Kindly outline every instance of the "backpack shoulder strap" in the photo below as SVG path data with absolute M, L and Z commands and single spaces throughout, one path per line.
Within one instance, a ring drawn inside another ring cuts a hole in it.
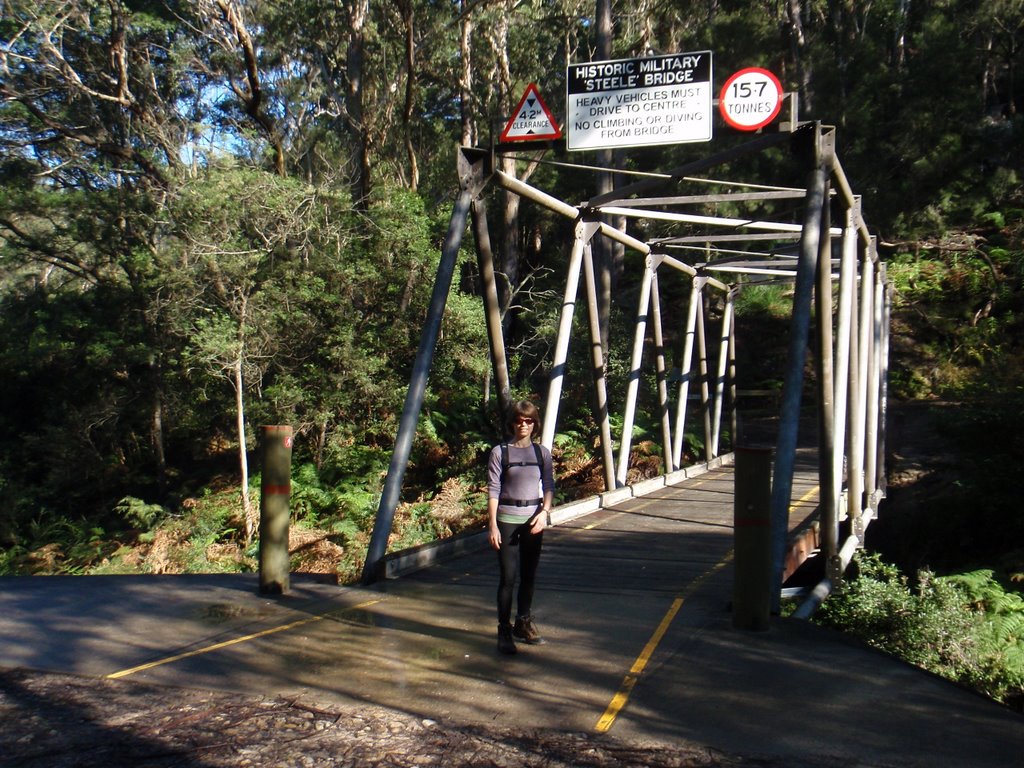
M 509 456 L 509 445 L 505 443 L 500 444 L 502 465 L 502 484 L 506 479 L 508 470 L 510 466 L 536 466 L 543 477 L 543 454 L 539 443 L 533 442 L 532 446 L 534 450 L 536 460 L 536 464 L 526 461 L 511 462 Z

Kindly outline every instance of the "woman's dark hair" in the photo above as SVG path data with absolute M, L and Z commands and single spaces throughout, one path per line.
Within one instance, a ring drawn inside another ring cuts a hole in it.
M 531 436 L 534 441 L 540 439 L 541 427 L 540 409 L 533 402 L 526 400 L 521 400 L 512 404 L 509 410 L 506 425 L 510 433 L 514 433 L 514 429 L 516 420 L 521 417 L 530 418 L 534 419 L 534 428 Z

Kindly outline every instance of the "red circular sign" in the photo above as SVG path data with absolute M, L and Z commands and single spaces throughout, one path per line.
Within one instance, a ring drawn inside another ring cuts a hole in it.
M 774 74 L 767 70 L 756 67 L 751 67 L 740 70 L 729 77 L 720 92 L 719 105 L 723 119 L 731 126 L 740 130 L 751 131 L 756 130 L 770 123 L 780 113 L 783 93 L 780 82 Z

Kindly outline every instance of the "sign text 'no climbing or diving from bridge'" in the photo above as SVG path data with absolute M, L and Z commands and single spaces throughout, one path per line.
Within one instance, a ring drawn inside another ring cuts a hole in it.
M 712 55 L 710 50 L 623 60 L 570 64 L 567 73 L 567 111 L 566 122 L 567 150 L 579 150 L 708 141 L 712 139 Z

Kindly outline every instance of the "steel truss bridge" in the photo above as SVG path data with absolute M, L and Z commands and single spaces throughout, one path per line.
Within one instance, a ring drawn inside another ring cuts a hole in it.
M 542 443 L 550 448 L 555 435 L 575 312 L 582 302 L 588 318 L 605 485 L 609 492 L 626 485 L 641 375 L 646 365 L 654 364 L 665 476 L 681 471 L 689 400 L 700 398 L 706 465 L 730 455 L 742 442 L 737 410 L 734 304 L 739 291 L 762 280 L 787 281 L 794 286 L 785 374 L 779 403 L 770 504 L 772 561 L 775 584 L 781 588 L 808 346 L 815 341 L 818 478 L 822 492 L 817 524 L 827 575 L 799 610 L 810 613 L 840 580 L 885 495 L 884 458 L 890 288 L 871 233 L 862 217 L 861 198 L 852 191 L 835 149 L 835 128 L 817 123 L 806 123 L 759 135 L 739 145 L 633 182 L 574 206 L 499 169 L 498 154 L 511 148 L 461 148 L 458 160 L 460 191 L 445 239 L 428 312 L 365 565 L 365 583 L 380 577 L 387 545 L 462 238 L 472 219 L 481 277 L 493 371 L 503 406 L 510 388 L 484 193 L 495 185 L 574 222 L 574 237 L 567 263 L 563 304 L 549 377 Z M 594 249 L 596 238 L 605 238 L 643 256 L 643 272 L 619 435 L 613 434 L 599 321 Z M 740 158 L 786 146 L 807 180 L 803 188 L 774 186 L 737 179 L 711 179 L 708 173 Z M 662 284 L 674 276 L 690 282 L 680 377 L 670 382 L 663 346 Z M 802 221 L 774 221 L 758 208 L 768 202 L 788 199 L 803 203 Z M 659 223 L 659 237 L 644 239 L 607 223 L 613 217 Z M 724 218 L 695 212 L 710 203 L 726 203 L 749 214 Z M 725 306 L 718 327 L 713 329 L 704 304 L 712 295 Z M 709 371 L 709 340 L 718 339 L 717 371 Z M 654 338 L 654 361 L 644 361 L 645 339 Z M 729 451 L 723 450 L 723 434 L 731 436 Z M 731 430 L 721 428 L 728 412 Z

